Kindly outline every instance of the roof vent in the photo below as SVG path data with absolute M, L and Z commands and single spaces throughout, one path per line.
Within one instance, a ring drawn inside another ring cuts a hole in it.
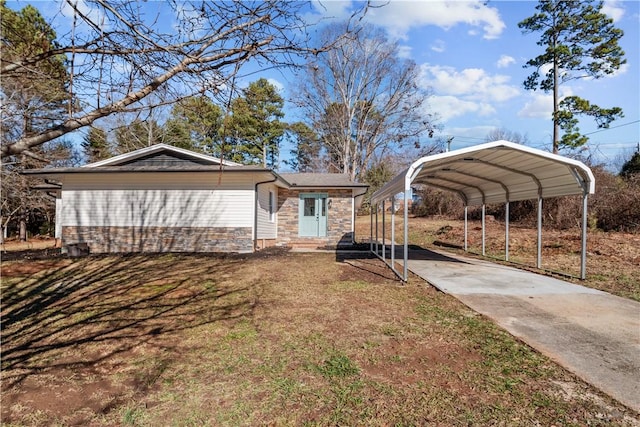
M 477 159 L 473 158 L 463 158 L 463 161 L 474 161 Z

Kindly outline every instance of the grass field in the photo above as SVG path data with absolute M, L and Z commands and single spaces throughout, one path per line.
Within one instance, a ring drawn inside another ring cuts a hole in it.
M 433 425 L 574 426 L 639 425 L 637 415 L 614 402 L 459 303 L 414 276 L 403 286 L 380 261 L 358 255 L 347 259 L 330 253 L 306 254 L 269 250 L 243 256 L 173 255 L 94 256 L 78 259 L 55 258 L 2 262 L 2 425 L 135 425 L 154 426 L 261 425 Z

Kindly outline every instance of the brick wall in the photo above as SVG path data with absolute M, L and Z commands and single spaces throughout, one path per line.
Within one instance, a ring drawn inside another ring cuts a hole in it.
M 62 231 L 63 245 L 84 242 L 88 243 L 91 253 L 137 252 L 253 252 L 252 227 L 223 228 L 191 227 L 88 227 L 63 226 Z
M 282 246 L 336 246 L 340 244 L 350 244 L 352 237 L 351 225 L 352 219 L 352 189 L 311 190 L 293 190 L 279 189 L 278 194 L 278 230 L 277 245 Z M 299 200 L 300 193 L 320 193 L 327 194 L 332 203 L 327 213 L 327 237 L 299 237 Z

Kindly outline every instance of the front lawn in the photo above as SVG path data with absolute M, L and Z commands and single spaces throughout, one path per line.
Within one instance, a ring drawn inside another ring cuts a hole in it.
M 72 260 L 63 258 L 2 262 L 2 422 L 7 425 L 339 425 L 638 425 L 635 415 L 446 295 L 440 293 L 415 276 L 403 286 L 381 262 L 361 255 L 341 257 L 330 253 L 298 254 L 272 250 L 244 256 L 174 255 L 96 256 Z

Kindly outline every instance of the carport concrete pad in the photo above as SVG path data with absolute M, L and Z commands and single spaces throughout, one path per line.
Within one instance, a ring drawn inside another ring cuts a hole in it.
M 432 251 L 410 251 L 409 269 L 439 289 L 454 296 L 472 309 L 490 318 L 509 332 L 557 362 L 583 379 L 633 409 L 640 412 L 640 303 L 603 292 L 533 273 L 493 263 Z

